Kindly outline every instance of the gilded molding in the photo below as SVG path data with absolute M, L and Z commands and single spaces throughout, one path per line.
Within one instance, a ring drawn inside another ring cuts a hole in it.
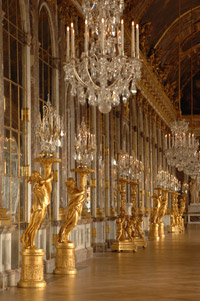
M 90 182 L 90 187 L 95 188 L 96 188 L 96 179 L 91 179 Z
M 142 54 L 141 52 L 141 57 L 143 65 L 142 68 L 143 71 L 141 80 L 137 82 L 137 85 L 141 92 L 144 97 L 153 108 L 159 117 L 170 127 L 171 122 L 175 120 L 177 118 L 177 114 L 178 114 L 170 100 L 167 96 L 163 89 L 162 85 L 161 85 L 153 72 L 152 68 L 149 65 L 146 59 Z
M 109 156 L 109 148 L 105 148 L 105 155 L 108 156 Z

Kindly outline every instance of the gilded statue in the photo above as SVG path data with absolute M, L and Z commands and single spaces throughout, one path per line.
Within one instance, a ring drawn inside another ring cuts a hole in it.
M 171 206 L 170 221 L 171 219 L 171 226 L 175 226 L 176 224 L 175 220 L 176 208 L 175 209 L 176 205 L 175 206 L 174 201 Z
M 139 215 L 137 219 L 136 225 L 136 229 L 138 233 L 138 235 L 142 238 L 144 238 L 144 234 L 142 230 L 142 224 L 144 220 L 143 217 L 143 215 Z
M 74 179 L 72 178 L 68 178 L 67 183 L 66 181 L 67 194 L 69 198 L 69 201 L 67 210 L 65 220 L 59 232 L 58 237 L 58 242 L 61 243 L 65 243 L 70 242 L 68 239 L 70 234 L 73 229 L 77 224 L 80 216 L 81 215 L 85 197 L 85 192 L 83 188 L 78 188 Z
M 184 221 L 183 217 L 182 217 L 185 210 L 186 205 L 186 201 L 185 198 L 182 197 L 180 200 L 179 216 L 179 226 L 183 227 L 184 229 Z
M 159 224 L 161 223 L 163 216 L 164 218 L 165 212 L 166 214 L 168 200 L 163 198 L 162 195 L 160 199 L 161 201 L 160 207 L 158 212 L 157 221 L 155 221 Z
M 160 202 L 162 197 L 161 195 L 158 196 L 154 194 L 153 197 L 154 203 L 150 218 L 150 223 L 155 224 L 156 224 L 156 220 L 159 210 L 160 206 Z
M 53 179 L 53 173 L 50 173 L 48 178 L 44 179 L 42 179 L 41 174 L 37 171 L 33 171 L 31 175 L 28 180 L 28 182 L 33 183 L 34 183 L 33 190 L 33 204 L 32 204 L 30 221 L 28 225 L 28 226 L 23 233 L 21 239 L 23 249 L 28 248 L 36 248 L 35 243 L 35 239 L 38 230 L 46 215 L 47 211 L 47 207 L 50 203 L 50 190 L 51 192 L 50 185 L 49 185 Z
M 133 221 L 130 216 L 127 216 L 126 220 L 127 222 L 125 229 L 126 233 L 127 233 L 128 237 L 129 240 L 133 240 L 132 234 L 133 230 Z
M 121 241 L 125 239 L 125 230 L 124 228 L 126 219 L 125 217 L 125 213 L 122 209 L 121 214 L 121 215 L 117 217 L 116 221 L 117 227 L 117 236 L 116 240 L 119 241 Z

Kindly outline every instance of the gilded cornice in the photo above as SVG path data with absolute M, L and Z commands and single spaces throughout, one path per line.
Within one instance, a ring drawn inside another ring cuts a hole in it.
M 153 108 L 162 120 L 170 127 L 171 122 L 175 120 L 177 117 L 177 112 L 174 107 L 170 100 L 165 93 L 162 86 L 159 82 L 148 63 L 145 57 L 141 54 L 142 64 L 142 75 L 141 80 L 137 82 L 137 86 L 140 90 L 143 95 L 147 100 L 148 102 Z

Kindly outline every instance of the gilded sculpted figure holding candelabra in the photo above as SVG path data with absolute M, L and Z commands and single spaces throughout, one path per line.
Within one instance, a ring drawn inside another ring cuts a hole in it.
M 185 210 L 186 204 L 186 200 L 184 195 L 182 195 L 180 199 L 180 203 L 179 214 L 179 219 L 178 223 L 179 223 L 180 232 L 183 232 L 184 230 L 184 220 L 183 215 Z
M 72 242 L 68 240 L 70 234 L 73 229 L 77 224 L 82 211 L 84 201 L 85 197 L 85 191 L 82 189 L 77 187 L 76 184 L 75 180 L 72 178 L 68 178 L 67 182 L 66 183 L 67 190 L 67 194 L 69 198 L 69 201 L 64 223 L 61 228 L 58 235 L 58 242 L 61 243 L 66 243 Z
M 158 233 L 159 237 L 164 236 L 164 223 L 163 225 L 162 220 L 166 213 L 168 202 L 168 192 L 169 191 L 165 190 L 165 198 L 161 197 L 160 202 L 160 207 L 158 213 L 157 219 L 156 222 L 158 225 Z
M 95 149 L 96 149 L 95 135 L 89 133 L 83 118 L 80 126 L 78 128 L 77 135 L 74 142 L 75 152 L 74 158 L 78 164 L 78 166 L 76 169 L 72 169 L 72 172 L 76 172 L 79 177 L 79 188 L 74 179 L 70 177 L 66 182 L 67 194 L 69 199 L 66 213 L 65 220 L 58 234 L 58 238 L 56 246 L 56 267 L 53 274 L 76 274 L 77 272 L 75 265 L 75 253 L 74 255 L 75 244 L 69 240 L 69 236 L 71 232 L 76 226 L 81 215 L 86 195 L 87 174 L 95 172 L 87 167 L 93 159 Z
M 114 251 L 121 251 L 123 250 L 136 251 L 138 246 L 146 247 L 147 243 L 144 239 L 144 235 L 142 232 L 142 228 L 143 218 L 137 215 L 137 188 L 139 184 L 139 180 L 141 177 L 143 169 L 143 165 L 142 162 L 136 159 L 134 154 L 130 157 L 124 150 L 119 154 L 118 161 L 118 171 L 120 176 L 119 181 L 121 185 L 120 196 L 121 194 L 121 211 L 120 216 L 116 219 L 117 227 L 117 235 L 116 242 L 112 243 L 111 250 Z M 130 184 L 131 188 L 131 198 L 132 206 L 131 211 L 132 215 L 128 216 L 124 219 L 123 211 L 125 213 L 126 195 L 126 184 Z
M 28 180 L 28 182 L 33 183 L 34 183 L 33 192 L 33 202 L 31 210 L 31 214 L 30 221 L 28 226 L 23 233 L 21 239 L 23 249 L 30 248 L 36 248 L 35 243 L 35 238 L 39 228 L 45 217 L 47 212 L 47 207 L 50 203 L 50 188 L 48 184 L 53 180 L 53 173 L 50 173 L 50 177 L 44 180 L 43 180 L 40 173 L 34 170 Z
M 21 238 L 22 246 L 22 253 L 21 278 L 18 283 L 18 287 L 46 287 L 46 282 L 44 281 L 43 264 L 43 260 L 45 252 L 41 249 L 38 249 L 35 245 L 35 239 L 38 231 L 47 213 L 47 208 L 51 201 L 52 183 L 53 177 L 52 168 L 52 164 L 61 162 L 61 160 L 54 157 L 54 155 L 56 148 L 62 145 L 62 137 L 64 136 L 62 119 L 57 114 L 55 109 L 51 105 L 49 98 L 46 105 L 43 106 L 43 120 L 40 114 L 36 130 L 36 135 L 40 143 L 41 152 L 40 153 L 40 157 L 34 159 L 35 162 L 42 163 L 43 167 L 43 179 L 39 171 L 33 171 L 28 180 L 29 183 L 34 183 L 33 190 L 33 202 L 31 212 L 30 221 L 27 228 L 24 231 Z
M 153 197 L 153 206 L 152 211 L 150 217 L 150 221 L 149 219 L 150 224 L 149 239 L 155 239 L 159 237 L 158 232 L 158 224 L 156 223 L 157 217 L 159 211 L 160 205 L 160 203 L 162 199 L 162 195 L 160 194 L 158 195 L 154 194 Z

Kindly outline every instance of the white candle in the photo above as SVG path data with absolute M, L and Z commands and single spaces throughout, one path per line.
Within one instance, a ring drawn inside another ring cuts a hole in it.
M 71 23 L 71 57 L 74 58 L 75 58 L 75 41 L 74 37 L 75 33 L 74 35 L 74 30 L 73 23 Z
M 86 19 L 85 22 L 85 52 L 87 56 L 88 54 L 88 44 L 89 36 L 88 27 L 88 23 Z
M 132 57 L 135 57 L 135 29 L 134 20 L 132 23 L 132 33 L 131 46 L 132 46 L 131 49 L 131 53 Z
M 136 24 L 136 56 L 139 60 L 139 26 L 140 25 Z
M 165 149 L 167 149 L 167 133 L 165 136 Z
M 171 135 L 169 133 L 169 149 L 171 146 L 171 142 L 170 140 L 171 136 L 170 138 Z
M 67 48 L 66 54 L 66 58 L 69 58 L 70 44 L 70 37 L 69 26 L 67 26 L 67 46 L 66 50 Z
M 194 134 L 192 134 L 192 147 L 194 147 Z
M 102 18 L 101 27 L 101 42 L 102 54 L 104 54 L 104 18 Z
M 189 146 L 190 148 L 191 140 L 191 133 L 189 133 L 189 138 L 188 136 L 189 140 Z
M 121 53 L 123 57 L 124 53 L 124 23 L 122 18 L 121 23 L 121 49 L 122 53 Z
M 121 43 L 120 38 L 121 34 L 119 30 L 118 30 L 117 34 L 118 36 L 118 48 L 119 54 L 121 57 Z

